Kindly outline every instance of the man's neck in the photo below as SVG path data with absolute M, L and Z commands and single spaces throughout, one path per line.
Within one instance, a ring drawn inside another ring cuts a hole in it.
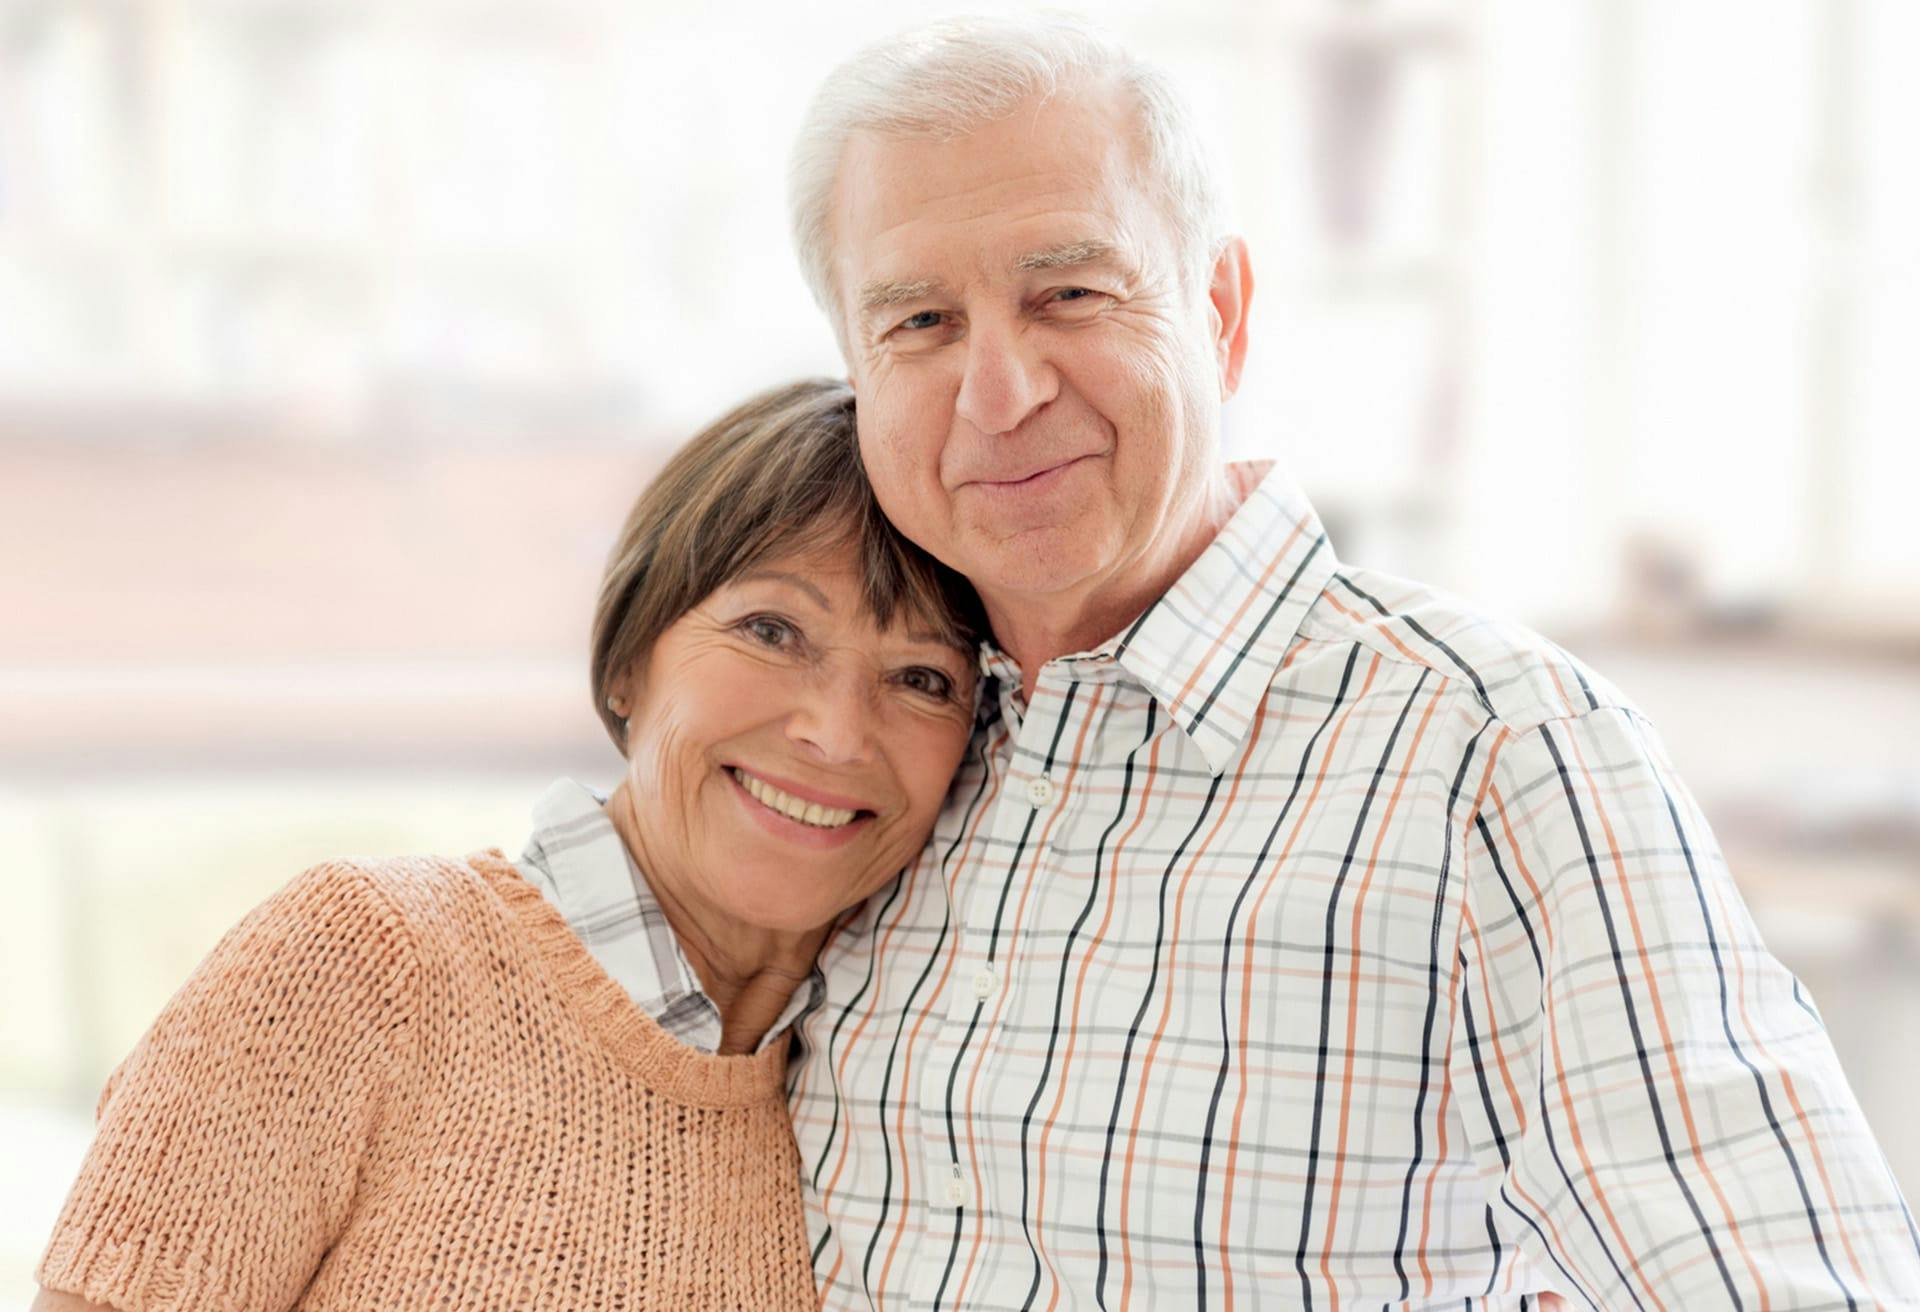
M 1164 586 L 1146 595 L 1133 592 L 1104 603 L 1098 598 L 1065 599 L 1054 595 L 1035 599 L 1017 598 L 999 604 L 989 599 L 985 603 L 996 644 L 1020 667 L 1023 698 L 1030 699 L 1040 670 L 1050 660 L 1096 647 L 1116 634 L 1163 590 Z
M 1210 545 L 1243 500 L 1248 487 L 1222 469 L 1213 495 L 1206 497 L 1183 530 L 1165 536 L 1147 561 L 1131 561 L 1078 589 L 1046 594 L 991 594 L 983 588 L 982 599 L 996 643 L 1021 669 L 1023 700 L 1030 700 L 1041 668 L 1051 660 L 1095 648 L 1116 635 L 1173 585 Z

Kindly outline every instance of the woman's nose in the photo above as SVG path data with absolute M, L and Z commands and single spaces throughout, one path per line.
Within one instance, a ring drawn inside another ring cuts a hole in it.
M 828 763 L 855 763 L 873 756 L 879 708 L 864 680 L 850 675 L 831 675 L 820 678 L 797 703 L 787 718 L 787 737 Z

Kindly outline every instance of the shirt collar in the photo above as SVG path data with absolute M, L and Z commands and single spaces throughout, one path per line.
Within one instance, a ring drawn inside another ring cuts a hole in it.
M 1093 683 L 1127 676 L 1140 683 L 1197 746 L 1215 777 L 1229 769 L 1251 726 L 1254 711 L 1272 681 L 1306 613 L 1338 566 L 1324 531 L 1309 503 L 1271 462 L 1230 464 L 1227 475 L 1242 502 L 1218 535 L 1172 586 L 1117 636 L 1091 650 L 1057 659 L 1071 678 Z M 981 668 L 1008 688 L 1019 686 L 1020 672 L 1013 660 L 988 643 L 983 645 Z

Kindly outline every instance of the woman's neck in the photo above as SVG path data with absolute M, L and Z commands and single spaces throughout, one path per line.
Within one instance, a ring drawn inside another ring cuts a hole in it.
M 808 979 L 828 928 L 823 926 L 803 931 L 775 930 L 743 923 L 699 896 L 695 883 L 667 862 L 653 862 L 626 783 L 620 784 L 604 807 L 626 848 L 641 871 L 703 989 L 721 1015 L 721 1055 L 752 1053 L 801 985 Z

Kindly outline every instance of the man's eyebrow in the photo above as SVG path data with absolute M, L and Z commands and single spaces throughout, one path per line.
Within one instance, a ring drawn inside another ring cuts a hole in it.
M 1076 267 L 1117 258 L 1121 253 L 1117 245 L 1103 240 L 1094 239 L 1071 242 L 1023 254 L 1015 260 L 1013 268 L 1019 273 Z
M 941 284 L 935 279 L 924 278 L 915 280 L 878 279 L 864 283 L 859 292 L 859 312 L 864 315 L 921 298 L 940 288 Z
M 750 571 L 740 576 L 738 581 L 745 582 L 760 580 L 771 580 L 784 583 L 800 590 L 812 598 L 821 609 L 831 612 L 832 606 L 825 593 L 814 584 L 798 575 L 776 570 L 761 569 Z

